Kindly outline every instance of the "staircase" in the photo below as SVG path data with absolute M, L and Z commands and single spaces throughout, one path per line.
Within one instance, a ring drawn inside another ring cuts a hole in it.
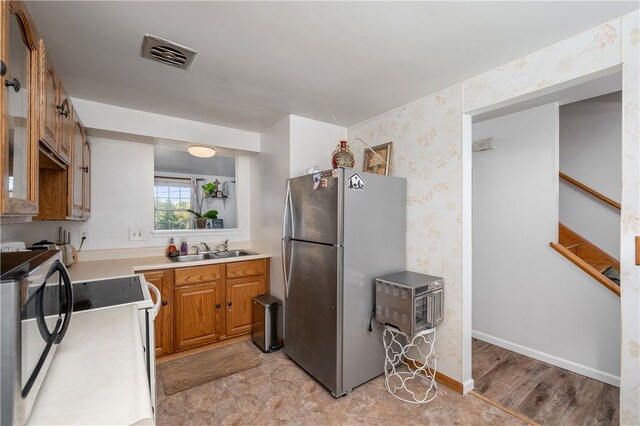
M 609 255 L 587 240 L 567 227 L 560 223 L 558 243 L 550 243 L 551 247 L 617 295 L 620 296 L 620 288 L 619 283 L 604 274 L 611 276 L 620 272 L 620 264 L 618 260 Z
M 620 264 L 618 260 L 608 254 L 586 239 L 561 223 L 559 223 L 558 236 L 558 243 L 551 242 L 550 246 L 555 250 L 618 296 L 620 296 L 619 274 L 620 268 Z M 620 204 L 619 204 L 583 184 L 561 173 L 559 177 L 578 187 L 591 195 L 609 204 L 620 210 Z

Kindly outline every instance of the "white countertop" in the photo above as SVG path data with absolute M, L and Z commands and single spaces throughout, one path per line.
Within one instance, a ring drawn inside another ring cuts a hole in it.
M 243 256 L 235 258 L 211 259 L 188 262 L 174 262 L 165 256 L 136 257 L 104 260 L 81 261 L 69 268 L 68 271 L 72 281 L 78 281 L 123 276 L 132 274 L 136 271 L 197 266 L 244 261 L 267 258 L 272 256 L 268 253 L 258 253 L 260 254 Z
M 132 304 L 105 309 L 83 311 L 73 314 L 67 333 L 58 347 L 28 422 L 34 425 L 105 425 L 154 424 L 139 321 L 139 312 L 136 305 Z

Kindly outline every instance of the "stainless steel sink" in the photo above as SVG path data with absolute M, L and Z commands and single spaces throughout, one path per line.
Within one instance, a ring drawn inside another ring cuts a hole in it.
M 170 257 L 170 260 L 174 262 L 183 262 L 196 261 L 205 260 L 209 258 L 207 254 L 195 254 L 193 255 L 183 255 L 176 257 Z
M 256 255 L 257 253 L 246 250 L 228 250 L 230 251 L 216 252 L 207 252 L 191 255 L 183 255 L 176 257 L 170 258 L 171 261 L 176 262 L 187 262 L 214 259 L 232 258 L 244 256 Z
M 216 252 L 212 253 L 210 258 L 228 258 L 244 256 L 254 255 L 258 254 L 253 252 L 245 250 L 230 250 L 228 251 L 220 252 Z

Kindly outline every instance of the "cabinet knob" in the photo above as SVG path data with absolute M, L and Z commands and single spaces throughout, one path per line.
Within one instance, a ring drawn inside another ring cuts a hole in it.
M 163 299 L 162 304 L 163 306 L 168 304 L 168 301 L 164 300 Z
M 21 85 L 18 79 L 16 78 L 12 79 L 14 80 L 5 80 L 4 84 L 5 84 L 6 87 L 10 87 L 13 86 L 15 92 L 19 92 L 21 87 Z
M 227 301 L 227 306 L 231 307 L 232 306 L 232 302 L 230 300 L 228 303 Z
M 81 168 L 84 173 L 88 173 L 89 171 L 89 170 L 88 166 L 85 166 Z
M 6 75 L 7 71 L 7 67 L 4 61 L 0 60 L 0 76 L 4 77 Z
M 65 105 L 63 104 L 59 104 L 61 105 L 56 105 L 56 107 L 59 111 L 60 109 L 60 115 L 64 116 L 65 118 L 68 117 L 69 113 L 69 111 L 65 109 Z
M 216 308 L 220 308 L 221 306 L 221 304 L 216 304 Z

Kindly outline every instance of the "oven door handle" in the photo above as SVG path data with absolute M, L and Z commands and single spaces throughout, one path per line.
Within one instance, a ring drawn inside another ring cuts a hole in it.
M 148 282 L 147 281 L 147 285 L 150 290 L 156 295 L 156 302 L 153 307 L 152 312 L 154 320 L 157 316 L 161 307 L 162 301 L 162 297 L 160 292 L 158 288 L 152 284 Z
M 45 283 L 53 274 L 57 272 L 60 274 L 60 278 L 64 283 L 64 289 L 66 301 L 66 304 L 62 326 L 58 329 L 54 343 L 59 344 L 62 340 L 67 331 L 69 326 L 73 308 L 73 290 L 68 272 L 60 260 L 56 260 L 50 269 L 45 279 Z

